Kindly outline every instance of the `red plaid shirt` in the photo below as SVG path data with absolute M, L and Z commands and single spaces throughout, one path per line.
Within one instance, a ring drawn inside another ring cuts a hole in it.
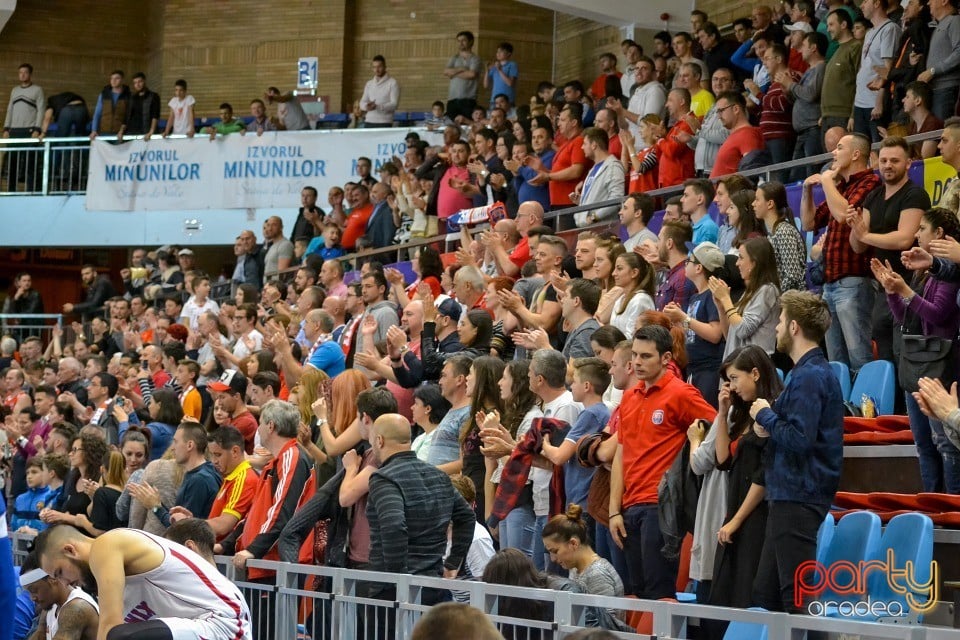
M 551 418 L 537 418 L 512 453 L 503 469 L 500 482 L 497 489 L 491 514 L 487 520 L 487 525 L 494 529 L 517 505 L 531 469 L 534 456 L 540 453 L 544 437 L 550 439 L 554 433 L 563 434 L 570 430 L 570 425 L 562 420 Z M 558 496 L 556 482 L 552 479 L 550 492 L 551 496 L 550 514 L 563 512 L 562 496 Z M 556 471 L 563 467 L 554 467 L 554 476 L 560 475 L 559 488 L 563 487 L 563 474 Z M 556 504 L 559 498 L 560 505 Z
M 832 215 L 825 200 L 817 207 L 815 215 L 815 228 L 827 227 L 827 235 L 823 250 L 826 282 L 831 283 L 845 277 L 870 277 L 869 261 L 870 253 L 856 254 L 850 244 L 850 227 L 837 221 Z M 850 205 L 860 209 L 866 196 L 881 184 L 880 179 L 873 170 L 869 168 L 850 176 L 848 180 L 841 180 L 837 188 Z

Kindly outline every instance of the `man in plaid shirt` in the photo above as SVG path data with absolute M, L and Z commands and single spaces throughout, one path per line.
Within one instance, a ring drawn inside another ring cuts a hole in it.
M 834 165 L 828 170 L 804 180 L 801 204 L 801 214 L 804 231 L 828 228 L 823 251 L 825 274 L 823 298 L 828 304 L 832 320 L 826 335 L 826 343 L 829 360 L 845 362 L 853 373 L 873 359 L 871 341 L 871 315 L 874 299 L 869 267 L 870 253 L 857 254 L 850 245 L 850 227 L 847 221 L 852 217 L 859 216 L 863 201 L 869 193 L 880 185 L 880 179 L 869 167 L 870 141 L 860 133 L 842 137 L 834 153 Z M 813 198 L 813 187 L 818 184 L 823 187 L 825 201 L 815 208 Z

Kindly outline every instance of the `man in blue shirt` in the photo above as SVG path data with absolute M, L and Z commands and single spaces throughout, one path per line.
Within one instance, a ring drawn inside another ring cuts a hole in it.
M 693 230 L 693 244 L 697 245 L 703 242 L 709 242 L 716 243 L 719 235 L 719 228 L 708 213 L 708 208 L 714 197 L 714 188 L 708 179 L 689 179 L 684 182 L 684 190 L 680 197 L 682 214 L 689 216 Z
M 815 560 L 817 534 L 838 489 L 843 457 L 843 399 L 839 383 L 820 347 L 830 323 L 830 313 L 826 303 L 812 292 L 788 291 L 782 295 L 780 321 L 777 327 L 777 350 L 788 355 L 795 364 L 786 386 L 772 407 L 763 399 L 755 400 L 750 409 L 756 435 L 769 439 L 764 454 L 765 489 L 769 512 L 764 543 L 754 583 L 754 604 L 770 610 L 805 612 L 805 603 L 795 601 L 795 573 L 802 563 Z
M 489 64 L 483 82 L 484 89 L 492 87 L 490 101 L 490 108 L 495 107 L 495 97 L 502 94 L 506 97 L 510 105 L 515 104 L 516 87 L 515 87 L 518 75 L 518 68 L 516 62 L 512 61 L 513 45 L 508 42 L 501 42 L 498 47 L 495 61 Z

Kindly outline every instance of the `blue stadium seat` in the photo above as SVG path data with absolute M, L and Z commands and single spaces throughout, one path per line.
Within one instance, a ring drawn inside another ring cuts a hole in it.
M 317 129 L 336 129 L 345 128 L 349 125 L 350 119 L 349 114 L 343 113 L 326 113 L 317 117 Z
M 862 561 L 873 558 L 880 544 L 881 532 L 881 521 L 877 514 L 867 511 L 857 511 L 843 516 L 836 525 L 832 539 L 821 563 L 828 567 L 836 562 L 844 561 L 857 565 Z M 860 594 L 840 595 L 828 590 L 823 591 L 822 599 L 838 602 L 860 601 Z M 819 548 L 816 557 L 820 558 Z
M 724 640 L 767 640 L 768 634 L 768 626 L 762 624 L 733 621 L 729 625 L 724 635 Z M 765 611 L 765 609 L 752 607 L 748 610 L 757 611 Z
M 840 383 L 843 397 L 846 399 L 850 399 L 852 386 L 849 368 L 845 363 L 837 361 L 830 361 L 830 366 Z
M 876 406 L 876 415 L 890 415 L 894 414 L 895 371 L 893 363 L 885 360 L 875 360 L 864 365 L 858 372 L 848 399 L 856 406 L 860 406 L 863 395 L 868 395 L 874 399 Z
M 907 587 L 915 603 L 927 602 L 930 592 L 914 588 L 930 581 L 934 542 L 932 519 L 926 515 L 918 513 L 909 513 L 896 516 L 887 523 L 877 549 L 870 559 L 888 563 L 888 551 L 892 551 L 892 557 L 897 569 L 904 569 L 908 562 L 912 564 L 910 579 L 915 583 L 909 587 L 902 579 L 897 582 L 897 586 Z M 874 571 L 867 577 L 867 588 L 870 599 L 875 602 L 899 603 L 905 615 L 900 617 L 880 618 L 879 621 L 890 620 L 919 624 L 922 620 L 922 612 L 912 611 L 907 599 L 907 594 L 896 593 L 888 581 L 888 572 Z M 939 582 L 937 575 L 933 579 Z
M 828 512 L 818 532 L 817 539 L 817 547 L 816 560 L 823 564 L 829 548 L 834 536 L 835 530 L 835 521 L 833 515 Z
M 409 112 L 408 115 L 409 120 L 413 123 L 423 122 L 429 118 L 431 114 L 428 112 L 418 111 L 420 112 Z

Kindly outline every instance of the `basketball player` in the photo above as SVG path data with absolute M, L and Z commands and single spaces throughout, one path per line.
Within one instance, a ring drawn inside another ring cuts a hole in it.
M 100 618 L 97 640 L 253 640 L 249 611 L 241 592 L 211 565 L 186 547 L 142 531 L 124 528 L 112 530 L 94 539 L 67 525 L 57 525 L 46 530 L 37 537 L 35 545 L 42 569 L 51 576 L 70 585 L 85 584 L 92 593 L 94 586 L 99 596 Z
M 21 568 L 20 584 L 30 595 L 31 599 L 41 611 L 46 611 L 46 615 L 40 617 L 37 629 L 32 638 L 36 640 L 51 640 L 55 638 L 66 640 L 95 640 L 98 632 L 99 618 L 99 609 L 95 600 L 79 587 L 72 587 L 51 577 L 39 567 L 39 561 L 35 553 L 31 553 L 25 560 Z

